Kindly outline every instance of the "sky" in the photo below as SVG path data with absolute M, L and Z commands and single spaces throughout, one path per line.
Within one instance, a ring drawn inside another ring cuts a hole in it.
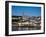
M 24 16 L 41 16 L 41 7 L 37 7 L 27 6 L 12 6 L 12 16 L 23 16 L 23 12 L 24 12 Z

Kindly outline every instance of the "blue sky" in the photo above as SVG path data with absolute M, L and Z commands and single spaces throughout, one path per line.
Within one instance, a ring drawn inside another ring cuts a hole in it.
M 41 7 L 37 7 L 27 6 L 12 6 L 12 16 L 23 16 L 22 12 L 23 13 L 24 11 L 24 15 L 27 16 L 40 16 L 41 14 Z

